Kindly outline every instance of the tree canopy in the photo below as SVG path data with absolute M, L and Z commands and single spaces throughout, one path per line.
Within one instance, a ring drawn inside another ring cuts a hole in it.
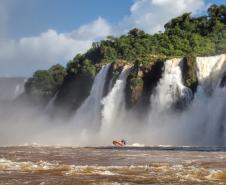
M 50 69 L 46 70 L 39 70 L 35 72 L 31 78 L 29 78 L 25 85 L 25 90 L 27 95 L 28 94 L 31 99 L 36 103 L 37 102 L 44 102 L 44 103 L 50 99 L 57 91 L 60 87 L 63 82 L 66 75 L 66 72 L 64 67 L 58 64 L 53 66 Z

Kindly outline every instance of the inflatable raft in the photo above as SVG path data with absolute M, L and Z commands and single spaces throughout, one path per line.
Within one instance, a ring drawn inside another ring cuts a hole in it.
M 126 142 L 124 140 L 120 141 L 113 140 L 115 141 L 112 142 L 114 146 L 120 146 L 121 147 L 126 146 Z

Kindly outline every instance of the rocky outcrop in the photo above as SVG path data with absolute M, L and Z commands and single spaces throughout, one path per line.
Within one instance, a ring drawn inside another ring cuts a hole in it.
M 93 80 L 93 77 L 85 73 L 79 73 L 79 74 L 67 76 L 65 79 L 63 84 L 58 93 L 57 97 L 55 101 L 55 106 L 64 111 L 64 112 L 68 112 L 73 111 L 78 109 L 82 103 L 88 96 L 90 92 L 94 78 Z
M 198 80 L 196 72 L 197 71 L 196 62 L 196 57 L 194 56 L 188 56 L 184 57 L 181 67 L 182 71 L 182 76 L 184 85 L 192 90 L 193 94 L 196 92 L 198 84 Z
M 147 110 L 150 105 L 150 97 L 162 76 L 162 73 L 164 64 L 164 60 L 158 59 L 153 59 L 148 62 L 145 62 L 145 67 L 142 63 L 138 63 L 133 66 L 127 79 L 127 82 L 125 92 L 125 96 L 127 110 L 132 108 L 138 110 L 138 111 L 143 113 Z
M 126 105 L 127 109 L 129 109 L 136 105 L 140 99 L 142 95 L 144 82 L 143 83 L 143 78 L 144 74 L 143 71 L 141 71 L 138 65 L 135 65 L 131 68 L 130 73 L 128 76 L 126 85 L 125 94 Z
M 143 92 L 142 93 L 142 97 L 141 99 L 139 108 L 144 112 L 146 111 L 144 110 L 148 110 L 148 108 L 150 105 L 150 97 L 154 92 L 154 90 L 157 85 L 159 81 L 162 77 L 163 69 L 164 65 L 164 61 L 162 60 L 155 60 L 157 61 L 151 64 L 148 70 L 145 70 L 143 78 L 144 84 Z

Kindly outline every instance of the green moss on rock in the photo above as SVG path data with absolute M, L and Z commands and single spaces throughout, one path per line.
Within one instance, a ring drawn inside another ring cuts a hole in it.
M 197 88 L 198 82 L 198 80 L 196 72 L 196 57 L 192 55 L 189 55 L 185 57 L 183 61 L 182 74 L 183 82 L 184 80 L 184 85 L 188 87 L 192 90 L 193 93 L 195 93 Z
M 126 87 L 125 91 L 126 91 L 125 95 L 126 103 L 126 107 L 129 109 L 133 107 L 133 106 L 137 104 L 141 97 L 142 96 L 143 88 L 144 83 L 142 77 L 143 79 L 143 73 L 140 68 L 139 65 L 135 64 L 131 69 L 127 79 Z

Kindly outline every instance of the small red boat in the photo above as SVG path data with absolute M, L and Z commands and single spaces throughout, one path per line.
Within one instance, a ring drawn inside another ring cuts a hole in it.
M 119 141 L 113 140 L 113 142 L 112 142 L 114 146 L 120 146 L 121 147 L 126 146 L 126 141 L 124 140 Z

